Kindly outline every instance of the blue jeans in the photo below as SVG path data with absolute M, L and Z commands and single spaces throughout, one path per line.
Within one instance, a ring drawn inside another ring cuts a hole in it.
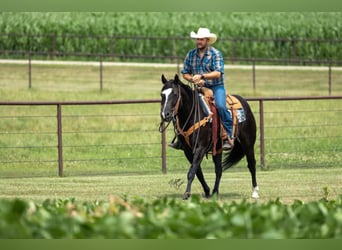
M 226 106 L 226 93 L 225 89 L 223 85 L 218 85 L 216 86 L 210 86 L 210 89 L 213 91 L 215 100 L 215 104 L 219 114 L 222 123 L 228 134 L 231 139 L 232 137 L 232 125 L 233 125 L 231 113 L 228 110 Z

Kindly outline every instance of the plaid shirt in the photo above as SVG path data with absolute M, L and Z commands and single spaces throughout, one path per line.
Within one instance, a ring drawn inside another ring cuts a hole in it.
M 206 79 L 206 83 L 205 86 L 210 88 L 212 86 L 220 85 L 224 85 L 224 62 L 223 57 L 221 52 L 213 47 L 208 47 L 204 54 L 201 60 L 198 49 L 190 50 L 187 55 L 184 62 L 184 66 L 181 72 L 183 74 L 192 74 L 190 75 L 200 74 L 211 73 L 209 72 L 217 71 L 221 72 L 221 77 L 217 79 L 210 80 Z

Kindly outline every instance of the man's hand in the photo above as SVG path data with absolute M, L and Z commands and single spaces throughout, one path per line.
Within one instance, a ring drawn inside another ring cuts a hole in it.
M 193 76 L 192 77 L 191 79 L 193 83 L 199 85 L 197 86 L 203 87 L 205 84 L 205 80 L 203 80 L 202 75 L 198 74 L 197 74 Z
M 201 80 L 195 84 L 199 85 L 200 87 L 204 87 L 205 85 L 205 80 Z
M 201 80 L 201 75 L 199 74 L 197 74 L 193 76 L 192 77 L 191 79 L 193 83 L 198 84 Z

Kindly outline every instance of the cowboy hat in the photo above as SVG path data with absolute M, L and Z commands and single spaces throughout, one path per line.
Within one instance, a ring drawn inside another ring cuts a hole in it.
M 208 38 L 209 40 L 209 44 L 212 44 L 216 42 L 217 38 L 216 34 L 212 33 L 209 32 L 211 31 L 207 28 L 199 28 L 196 34 L 193 30 L 190 34 L 190 37 L 195 39 L 200 38 Z

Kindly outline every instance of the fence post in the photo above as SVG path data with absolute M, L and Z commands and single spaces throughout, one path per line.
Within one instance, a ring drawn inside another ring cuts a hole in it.
M 252 71 L 253 79 L 253 90 L 255 95 L 256 89 L 256 71 L 255 64 L 255 60 L 253 57 L 252 61 L 253 59 L 253 65 L 252 69 L 253 73 Z
M 50 56 L 50 59 L 54 60 L 55 58 L 56 50 L 56 46 L 57 34 L 55 33 L 51 36 L 52 38 L 52 44 Z
M 57 104 L 57 127 L 58 145 L 58 171 L 59 177 L 63 177 L 63 156 L 62 137 L 62 106 L 61 104 Z
M 161 140 L 162 146 L 162 171 L 165 175 L 167 171 L 166 162 L 166 137 L 165 126 L 164 121 L 161 126 L 162 132 L 162 136 Z
M 31 56 L 31 52 L 29 52 L 28 57 L 28 69 L 29 77 L 28 75 L 29 79 L 28 79 L 29 81 L 29 89 L 31 89 L 32 85 L 32 71 Z
M 178 56 L 177 59 L 177 74 L 180 75 L 180 60 Z
M 292 62 L 295 63 L 297 59 L 297 49 L 296 47 L 297 43 L 296 39 L 292 39 L 291 41 L 292 49 Z
M 111 58 L 114 63 L 115 59 L 115 50 L 116 40 L 114 34 L 111 38 L 111 53 L 110 51 L 111 55 Z
M 332 74 L 331 61 L 329 64 L 328 80 L 328 88 L 329 96 L 331 96 L 332 87 L 331 84 Z
M 174 37 L 172 40 L 171 56 L 171 63 L 174 63 L 175 54 L 175 50 L 176 44 Z
M 259 125 L 260 129 L 260 160 L 261 168 L 264 169 L 265 167 L 265 153 L 264 136 L 264 115 L 263 100 L 261 99 L 259 99 L 259 117 L 260 121 Z
M 233 37 L 231 40 L 232 45 L 231 46 L 231 63 L 234 64 L 235 64 L 236 50 L 236 41 Z
M 100 61 L 99 63 L 100 63 L 99 67 L 100 83 L 100 90 L 102 93 L 103 87 L 103 64 L 102 57 L 100 57 Z

